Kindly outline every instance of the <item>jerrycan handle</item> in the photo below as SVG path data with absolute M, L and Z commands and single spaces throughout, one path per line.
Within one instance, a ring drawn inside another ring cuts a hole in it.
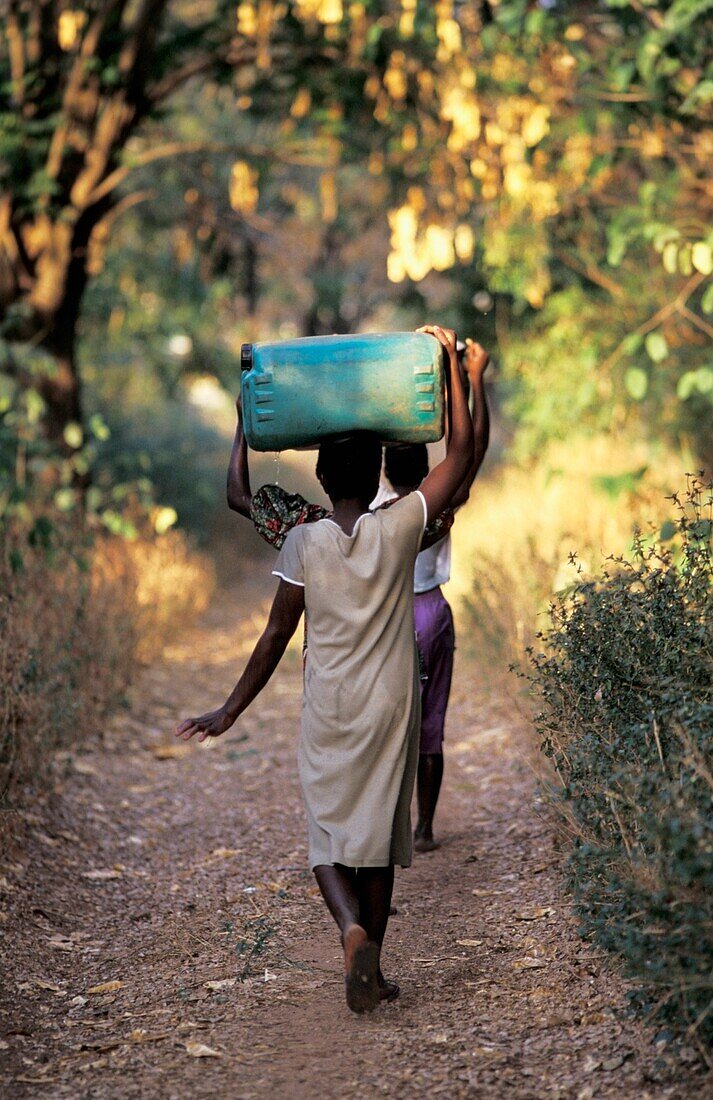
M 253 345 L 250 343 L 243 343 L 241 346 L 241 371 L 247 371 L 251 369 L 253 365 Z

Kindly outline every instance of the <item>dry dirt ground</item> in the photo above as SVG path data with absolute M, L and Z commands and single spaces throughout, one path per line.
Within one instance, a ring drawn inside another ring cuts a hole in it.
M 85 750 L 63 758 L 54 795 L 14 818 L 15 837 L 0 866 L 0 931 L 3 941 L 0 1041 L 0 1093 L 6 1097 L 139 1098 L 364 1097 L 603 1098 L 688 1097 L 707 1092 L 701 1069 L 666 1043 L 666 1036 L 627 1017 L 627 987 L 611 965 L 579 938 L 565 891 L 551 825 L 536 793 L 524 724 L 494 690 L 487 691 L 462 638 L 448 728 L 446 781 L 436 827 L 444 846 L 397 874 L 394 916 L 387 935 L 385 971 L 403 986 L 400 1001 L 358 1018 L 345 1007 L 337 936 L 306 867 L 305 830 L 294 761 L 301 695 L 300 653 L 292 649 L 266 691 L 234 731 L 208 747 L 177 744 L 169 733 L 177 719 L 219 702 L 232 684 L 264 620 L 269 587 L 246 579 L 220 594 L 208 615 L 167 649 L 163 661 L 143 674 L 129 707 L 110 721 L 101 746 L 90 740 Z

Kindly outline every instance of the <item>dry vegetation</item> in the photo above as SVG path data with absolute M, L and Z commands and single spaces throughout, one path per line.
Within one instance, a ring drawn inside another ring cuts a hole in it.
M 475 649 L 504 670 L 512 662 L 520 662 L 538 630 L 546 624 L 547 610 L 554 595 L 586 576 L 596 573 L 607 556 L 629 550 L 636 527 L 657 529 L 673 512 L 666 496 L 685 482 L 685 471 L 694 461 L 665 452 L 652 456 L 650 445 L 627 445 L 625 451 L 609 436 L 550 445 L 535 464 L 501 466 L 475 483 L 468 506 L 461 512 L 453 529 L 455 572 L 449 591 L 468 608 L 469 641 Z
M 180 533 L 170 532 L 160 537 L 130 541 L 107 536 L 82 554 L 71 544 L 50 551 L 39 548 L 23 553 L 22 566 L 12 571 L 7 554 L 0 566 L 0 677 L 2 688 L 2 739 L 0 743 L 0 787 L 5 793 L 24 784 L 37 785 L 47 775 L 55 749 L 66 748 L 97 734 L 104 713 L 121 699 L 136 664 L 155 657 L 171 630 L 184 618 L 204 609 L 213 587 L 212 568 L 206 559 L 192 551 Z

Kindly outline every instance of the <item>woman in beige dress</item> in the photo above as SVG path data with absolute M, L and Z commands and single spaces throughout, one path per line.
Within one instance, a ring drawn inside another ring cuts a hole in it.
M 419 748 L 419 689 L 413 622 L 413 569 L 425 525 L 443 510 L 466 475 L 473 449 L 472 425 L 456 353 L 454 332 L 437 326 L 425 326 L 447 350 L 451 429 L 445 458 L 416 490 L 385 511 L 368 511 L 378 487 L 382 452 L 379 439 L 364 432 L 320 447 L 317 474 L 333 505 L 332 517 L 294 528 L 288 535 L 274 571 L 280 580 L 266 627 L 238 683 L 223 706 L 200 717 L 184 720 L 175 733 L 186 740 L 220 735 L 231 726 L 269 680 L 305 612 L 309 638 L 298 763 L 308 822 L 311 866 L 327 906 L 339 926 L 344 953 L 347 1004 L 355 1012 L 368 1011 L 398 995 L 398 986 L 381 975 L 380 955 L 389 914 L 395 864 L 410 865 L 412 849 L 410 806 Z

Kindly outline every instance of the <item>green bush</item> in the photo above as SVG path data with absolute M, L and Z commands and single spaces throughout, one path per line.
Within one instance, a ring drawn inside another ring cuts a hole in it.
M 711 550 L 711 487 L 691 478 L 684 498 L 673 497 L 677 517 L 665 524 L 657 538 L 637 536 L 631 560 L 613 559 L 595 582 L 581 584 L 553 604 L 551 629 L 540 637 L 540 652 L 530 651 L 533 684 L 544 706 L 536 723 L 561 785 L 557 799 L 568 820 L 572 846 L 569 871 L 583 931 L 623 958 L 628 973 L 642 983 L 633 1000 L 653 1016 L 676 1021 L 702 1046 L 713 1041 L 713 811 L 711 606 L 713 601 Z

